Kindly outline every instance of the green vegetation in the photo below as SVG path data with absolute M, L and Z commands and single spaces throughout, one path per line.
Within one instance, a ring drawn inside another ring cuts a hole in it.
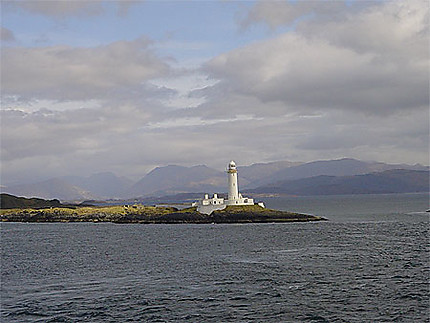
M 77 207 L 73 208 L 55 207 L 39 209 L 28 208 L 26 209 L 15 209 L 1 210 L 0 213 L 2 221 L 23 222 L 103 222 L 132 223 L 147 222 L 175 211 L 175 208 L 152 207 L 148 206 L 135 205 L 133 206 L 117 206 L 95 207 Z
M 195 207 L 179 210 L 173 207 L 155 207 L 139 205 L 133 205 L 131 206 L 78 207 L 70 208 L 58 207 L 54 207 L 39 209 L 32 208 L 20 209 L 4 209 L 0 210 L 0 214 L 2 222 L 102 222 L 125 223 L 236 223 L 269 222 L 312 221 L 324 220 L 322 218 L 314 216 L 288 212 L 266 209 L 257 205 L 251 206 L 230 206 L 223 210 L 213 212 L 211 215 L 205 215 L 198 212 Z
M 60 201 L 56 199 L 52 200 L 46 200 L 38 198 L 30 198 L 18 197 L 10 194 L 2 193 L 0 196 L 0 209 L 21 208 L 40 208 L 53 207 L 57 207 L 61 206 Z

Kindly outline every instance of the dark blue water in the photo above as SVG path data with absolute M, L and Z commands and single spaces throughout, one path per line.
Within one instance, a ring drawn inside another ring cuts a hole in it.
M 328 216 L 331 221 L 314 223 L 227 225 L 127 225 L 80 223 L 36 224 L 2 223 L 1 228 L 2 264 L 1 273 L 1 300 L 2 322 L 294 322 L 429 322 L 429 215 L 421 211 L 428 209 L 428 195 L 408 195 L 282 199 L 266 201 L 268 205 Z

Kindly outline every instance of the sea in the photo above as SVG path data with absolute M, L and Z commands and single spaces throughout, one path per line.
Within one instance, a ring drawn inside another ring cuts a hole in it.
M 1 223 L 1 322 L 277 322 L 430 322 L 429 311 L 429 214 L 429 194 L 390 194 L 373 195 L 268 198 L 263 200 L 267 207 L 319 215 L 329 220 L 320 222 L 269 224 L 172 224 L 50 223 Z

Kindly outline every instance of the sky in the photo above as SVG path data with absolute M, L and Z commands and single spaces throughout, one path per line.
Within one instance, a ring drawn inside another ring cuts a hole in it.
M 222 171 L 232 158 L 240 165 L 283 160 L 304 162 L 348 157 L 362 160 L 429 165 L 429 2 L 420 0 L 394 1 L 66 1 L 16 1 L 1 0 L 1 184 L 33 181 L 68 175 L 84 176 L 108 171 L 137 180 L 155 167 L 173 164 L 187 166 L 203 164 Z

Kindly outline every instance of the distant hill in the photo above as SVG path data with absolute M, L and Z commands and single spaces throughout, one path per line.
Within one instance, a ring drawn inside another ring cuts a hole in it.
M 133 182 L 125 178 L 119 177 L 109 172 L 93 174 L 88 177 L 70 176 L 59 178 L 54 178 L 44 181 L 33 183 L 1 187 L 1 192 L 28 197 L 35 197 L 47 199 L 57 198 L 63 201 L 94 199 L 117 198 L 126 197 L 126 193 L 132 185 Z
M 278 162 L 262 163 L 256 163 L 249 166 L 239 166 L 238 170 L 241 179 L 247 179 L 250 183 L 271 177 L 278 172 L 294 166 L 298 166 L 304 163 L 301 162 L 279 161 Z
M 173 165 L 162 167 L 158 167 L 156 168 L 146 175 L 133 186 L 128 193 L 129 196 L 158 196 L 192 192 L 198 192 L 202 191 L 210 193 L 219 191 L 220 190 L 225 190 L 227 186 L 226 177 L 223 172 L 215 170 L 203 165 L 188 167 Z
M 80 188 L 91 193 L 93 196 L 97 196 L 99 198 L 106 198 L 125 197 L 128 190 L 132 187 L 133 183 L 132 181 L 126 178 L 117 176 L 111 172 L 105 172 L 101 173 L 94 174 L 88 177 L 83 177 L 73 176 L 63 177 L 62 179 L 68 183 Z
M 281 181 L 298 179 L 318 176 L 322 175 L 333 176 L 348 176 L 366 174 L 370 173 L 396 169 L 417 170 L 428 170 L 428 167 L 420 165 L 390 164 L 375 162 L 368 162 L 347 158 L 342 158 L 344 159 L 321 161 L 316 161 L 302 164 L 297 166 L 293 166 L 282 169 L 268 176 L 255 181 L 249 186 L 246 188 L 254 188 Z
M 40 208 L 53 207 L 57 207 L 61 206 L 60 200 L 55 199 L 51 200 L 47 200 L 36 198 L 32 198 L 28 199 L 28 198 L 14 196 L 9 194 L 0 194 L 0 209 L 23 208 Z
M 73 200 L 94 199 L 96 195 L 83 189 L 70 184 L 64 180 L 56 178 L 48 180 L 44 181 L 30 184 L 24 184 L 6 187 L 2 187 L 2 193 L 7 193 L 27 197 L 36 197 L 46 199 Z
M 397 170 L 390 170 L 382 172 L 350 176 L 331 176 L 323 175 L 295 180 L 278 181 L 278 182 L 248 191 L 254 193 L 286 194 L 295 195 L 324 195 L 347 194 L 364 194 L 397 193 L 424 192 L 429 192 L 429 171 L 419 171 L 399 169 Z

